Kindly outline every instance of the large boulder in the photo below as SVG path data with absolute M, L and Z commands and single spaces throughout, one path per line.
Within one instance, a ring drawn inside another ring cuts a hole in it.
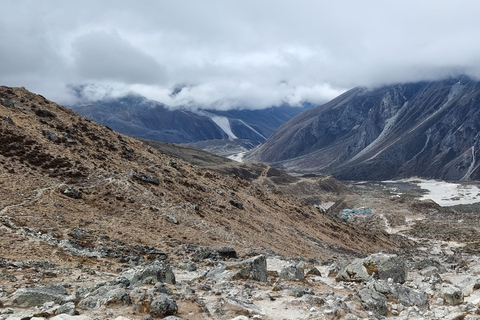
M 387 311 L 386 301 L 387 301 L 386 297 L 382 294 L 368 288 L 364 288 L 359 291 L 360 298 L 363 303 L 364 308 L 368 311 L 372 311 L 377 314 L 381 315 L 385 315 Z
M 441 285 L 437 285 L 436 290 L 437 288 L 437 296 L 444 299 L 447 304 L 451 305 L 458 305 L 463 303 L 464 299 L 464 295 L 462 291 L 459 287 L 452 285 L 448 284 L 445 284 Z
M 130 281 L 130 286 L 136 286 L 147 283 L 155 283 L 159 282 L 172 284 L 176 284 L 175 276 L 170 267 L 166 264 L 157 261 L 152 264 L 143 268 L 136 268 L 125 271 L 121 275 Z
M 371 277 L 364 265 L 364 259 L 355 259 L 354 261 L 343 268 L 339 271 L 336 277 L 336 281 L 348 281 L 363 282 L 368 281 Z
M 163 316 L 161 317 L 172 315 L 178 312 L 178 308 L 176 302 L 168 297 L 166 294 L 162 294 L 151 302 L 151 311 L 153 315 L 158 316 Z
M 213 268 L 208 271 L 205 275 L 206 278 L 213 280 L 217 282 L 228 280 L 250 279 L 265 282 L 267 281 L 267 268 L 266 259 L 264 255 L 259 255 L 243 261 L 228 265 L 224 263 L 219 263 Z
M 289 266 L 284 268 L 283 268 L 280 273 L 280 278 L 285 279 L 283 280 L 291 281 L 300 280 L 304 279 L 304 275 L 302 271 L 300 270 L 295 266 Z
M 227 269 L 236 269 L 237 271 L 234 278 L 251 279 L 259 281 L 266 282 L 267 280 L 267 265 L 265 256 L 259 255 L 240 262 L 227 267 Z
M 392 290 L 391 296 L 387 296 L 396 300 L 405 306 L 417 306 L 424 309 L 428 309 L 429 305 L 428 300 L 428 295 L 425 291 L 421 291 L 413 289 L 404 285 L 398 284 L 394 284 L 391 286 Z
M 397 283 L 405 283 L 408 273 L 407 267 L 403 260 L 396 255 L 390 254 L 377 253 L 370 256 L 364 259 L 363 264 L 369 274 L 373 274 L 376 279 L 380 279 L 387 280 L 390 278 Z
M 46 302 L 53 301 L 57 303 L 62 303 L 68 298 L 66 288 L 60 285 L 52 285 L 39 288 L 23 288 L 18 290 L 5 302 L 5 306 L 27 307 L 42 306 Z

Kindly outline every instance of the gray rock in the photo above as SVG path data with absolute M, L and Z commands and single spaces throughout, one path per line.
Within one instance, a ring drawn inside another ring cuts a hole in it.
M 160 183 L 159 178 L 153 175 L 149 175 L 140 173 L 134 173 L 133 176 L 138 180 L 148 183 L 156 185 L 159 185 Z
M 178 308 L 176 302 L 168 297 L 167 295 L 162 294 L 161 296 L 153 300 L 151 304 L 151 310 L 153 315 L 160 316 L 167 316 L 172 315 L 178 312 Z
M 220 257 L 227 258 L 238 258 L 237 253 L 235 249 L 231 247 L 222 247 L 218 249 L 217 250 L 217 251 Z
M 458 287 L 453 285 L 445 284 L 443 285 L 437 285 L 436 290 L 437 288 L 437 295 L 445 300 L 445 302 L 451 305 L 458 305 L 464 302 L 464 296 L 462 290 Z
M 53 301 L 59 303 L 63 302 L 67 296 L 67 291 L 63 286 L 59 285 L 52 285 L 39 288 L 26 288 L 20 289 L 16 291 L 5 305 L 8 305 L 20 307 L 25 307 L 42 306 L 46 302 Z
M 187 262 L 189 263 L 185 263 L 183 267 L 186 270 L 192 272 L 197 270 L 197 265 L 193 262 Z
M 121 275 L 129 280 L 131 285 L 135 286 L 150 282 L 156 283 L 157 282 L 162 282 L 172 284 L 176 283 L 174 274 L 169 266 L 157 261 L 152 264 L 142 269 L 138 268 L 125 271 Z
M 92 318 L 84 315 L 73 315 L 62 314 L 58 315 L 49 319 L 50 320 L 93 320 Z
M 203 247 L 199 248 L 197 248 L 194 253 L 192 258 L 194 261 L 199 262 L 210 257 L 212 254 L 213 250 L 209 248 Z
M 243 202 L 236 200 L 230 200 L 230 202 L 229 202 L 231 205 L 240 209 L 243 209 L 244 207 Z
M 384 295 L 367 288 L 364 288 L 359 291 L 360 298 L 363 303 L 364 308 L 368 311 L 372 311 L 380 315 L 385 315 L 387 310 L 386 303 L 386 298 Z
M 390 278 L 397 283 L 405 283 L 408 273 L 407 268 L 403 260 L 396 255 L 390 254 L 377 253 L 370 256 L 364 259 L 363 264 L 367 270 L 368 274 L 374 274 L 374 277 L 378 279 L 388 280 Z
M 1 117 L 3 118 L 2 119 L 11 125 L 15 125 L 14 121 L 12 120 L 10 116 L 6 115 Z
M 400 303 L 406 306 L 417 306 L 426 310 L 429 306 L 428 299 L 428 295 L 426 292 L 413 289 L 404 285 L 396 284 L 392 284 L 392 292 L 391 297 L 396 300 Z
M 361 282 L 368 281 L 371 277 L 364 265 L 364 259 L 356 259 L 352 262 L 339 271 L 336 277 L 336 281 L 350 281 Z
M 315 276 L 321 276 L 321 272 L 315 267 L 313 267 L 309 269 L 306 273 L 306 275 Z
M 168 220 L 174 224 L 178 224 L 179 223 L 177 219 L 170 213 L 166 213 L 166 216 L 167 220 Z
M 184 319 L 176 316 L 169 316 L 162 319 L 165 320 L 182 320 Z
M 48 130 L 43 130 L 42 132 L 45 137 L 53 142 L 57 143 L 61 141 L 60 140 L 57 135 L 53 132 Z
M 300 280 L 304 279 L 304 274 L 295 266 L 289 266 L 284 268 L 283 268 L 280 273 L 280 278 L 290 281 Z
M 236 273 L 236 277 L 238 278 L 251 279 L 259 281 L 266 282 L 267 280 L 267 265 L 265 256 L 259 255 L 243 261 L 236 264 L 231 267 L 241 269 Z
M 56 315 L 62 314 L 75 315 L 76 311 L 75 303 L 73 302 L 68 302 L 58 307 L 55 312 Z
M 13 100 L 9 99 L 2 99 L 2 105 L 6 107 L 9 107 L 14 108 L 15 106 L 15 102 Z

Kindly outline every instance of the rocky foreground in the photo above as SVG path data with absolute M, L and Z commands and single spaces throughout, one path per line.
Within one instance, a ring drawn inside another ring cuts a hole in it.
M 9 320 L 24 319 L 73 319 L 206 319 L 381 319 L 385 317 L 396 319 L 479 319 L 480 283 L 478 258 L 470 255 L 457 255 L 447 246 L 432 247 L 430 251 L 422 252 L 408 258 L 390 254 L 379 253 L 349 261 L 332 259 L 321 261 L 289 260 L 277 255 L 261 254 L 250 257 L 238 258 L 235 250 L 229 246 L 215 250 L 204 247 L 184 246 L 182 259 L 170 260 L 161 255 L 154 263 L 128 262 L 117 268 L 117 272 L 100 272 L 81 265 L 76 268 L 63 268 L 49 263 L 37 264 L 1 260 L 3 282 L 8 282 L 10 289 L 26 274 L 35 272 L 38 278 L 32 278 L 33 284 L 9 291 L 2 289 L 0 294 L 2 307 L 0 318 Z M 50 279 L 49 285 L 37 285 L 45 279 Z

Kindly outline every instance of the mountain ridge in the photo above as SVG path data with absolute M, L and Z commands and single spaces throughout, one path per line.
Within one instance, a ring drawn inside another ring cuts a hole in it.
M 480 175 L 478 163 L 479 134 L 480 128 L 477 124 L 480 114 L 476 106 L 480 105 L 480 84 L 467 77 L 460 77 L 441 81 L 398 84 L 375 89 L 355 88 L 325 104 L 304 112 L 283 125 L 262 145 L 252 152 L 247 158 L 268 163 L 292 172 L 303 173 L 314 173 L 319 172 L 332 175 L 342 180 L 379 180 L 401 178 L 416 176 L 449 180 L 478 179 Z

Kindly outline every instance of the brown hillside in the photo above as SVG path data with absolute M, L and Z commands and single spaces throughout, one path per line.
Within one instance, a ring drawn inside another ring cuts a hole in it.
M 305 202 L 237 176 L 225 175 L 202 168 L 164 154 L 138 140 L 117 133 L 23 88 L 0 87 L 0 258 L 21 261 L 47 260 L 59 264 L 75 260 L 76 251 L 107 259 L 120 257 L 126 253 L 147 259 L 164 251 L 170 256 L 182 255 L 182 243 L 213 247 L 232 246 L 242 254 L 255 250 L 268 250 L 291 257 L 322 258 L 345 253 L 366 253 L 395 249 L 397 243 L 384 233 L 367 230 L 330 219 Z

